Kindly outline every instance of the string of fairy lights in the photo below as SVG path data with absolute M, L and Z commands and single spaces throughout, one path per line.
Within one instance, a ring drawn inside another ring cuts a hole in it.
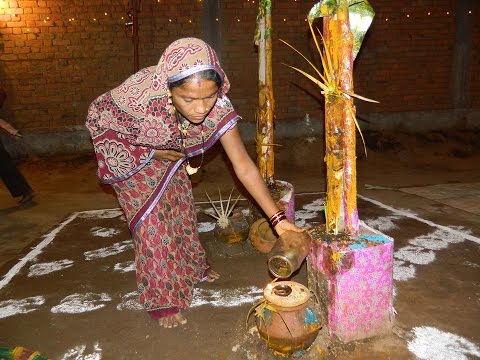
M 411 20 L 418 19 L 424 16 L 428 17 L 433 16 L 450 16 L 454 15 L 454 12 L 450 10 L 437 10 L 434 12 L 430 11 L 422 12 L 405 12 L 394 17 L 390 17 L 386 16 L 381 19 L 387 22 L 394 20 L 403 19 Z M 94 23 L 97 23 L 106 19 L 113 18 L 109 12 L 105 11 L 97 16 L 90 17 L 88 18 L 72 16 L 65 19 L 51 18 L 51 16 L 45 15 L 44 18 L 39 20 L 39 21 L 47 25 L 42 26 L 55 26 L 57 21 L 67 21 L 71 23 L 80 20 L 89 20 Z M 7 0 L 0 0 L 0 14 L 11 15 L 14 17 L 13 21 L 17 21 L 17 18 L 22 18 L 22 14 L 17 11 L 20 7 L 18 6 L 12 6 L 12 3 Z M 167 22 L 176 24 L 187 23 L 192 24 L 195 22 L 193 18 L 189 19 L 183 16 L 179 18 L 171 18 L 166 19 Z M 282 17 L 282 22 L 294 22 L 300 20 L 286 17 Z M 124 21 L 127 19 L 127 15 L 118 17 L 115 21 L 119 21 L 125 25 Z M 168 4 L 172 0 L 157 0 L 158 4 L 163 5 Z M 247 3 L 256 7 L 256 0 L 243 0 Z M 235 22 L 239 23 L 243 20 L 238 16 L 235 20 Z M 468 9 L 467 14 L 470 15 L 474 12 Z M 300 0 L 291 0 L 295 3 L 300 3 Z M 30 27 L 26 27 L 25 31 L 30 32 Z M 196 3 L 202 3 L 204 0 L 197 0 Z M 219 18 L 215 18 L 215 21 L 219 22 Z M 306 18 L 301 19 L 306 22 Z M 37 21 L 36 26 L 40 26 Z

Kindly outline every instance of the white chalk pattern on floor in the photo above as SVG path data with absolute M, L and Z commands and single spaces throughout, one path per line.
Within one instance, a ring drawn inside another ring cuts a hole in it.
M 237 307 L 246 304 L 252 304 L 254 303 L 263 296 L 263 289 L 253 286 L 250 287 L 230 289 L 224 290 L 195 288 L 192 302 L 190 308 L 206 305 L 217 307 Z
M 408 342 L 408 349 L 420 360 L 468 360 L 472 358 L 470 356 L 480 357 L 480 348 L 468 340 L 453 333 L 445 332 L 433 327 L 417 327 L 412 330 L 414 338 Z
M 134 291 L 133 291 L 126 294 L 121 297 L 121 303 L 117 305 L 116 309 L 120 311 L 126 310 L 135 311 L 143 310 L 143 306 L 139 303 L 138 298 L 138 292 Z
M 36 310 L 45 303 L 45 298 L 42 296 L 35 296 L 22 299 L 12 299 L 0 302 L 0 319 L 16 315 L 29 313 Z
M 62 229 L 77 217 L 79 214 L 78 212 L 73 214 L 63 222 L 49 233 L 45 235 L 43 240 L 37 245 L 28 253 L 16 264 L 10 269 L 0 282 L 0 290 L 9 283 L 14 276 L 29 262 L 34 260 L 43 250 L 56 236 Z
M 128 261 L 120 263 L 115 264 L 113 270 L 119 272 L 123 272 L 123 273 L 135 271 L 135 263 L 132 259 L 132 261 Z
M 73 294 L 68 296 L 61 300 L 60 304 L 55 306 L 51 308 L 51 313 L 60 313 L 75 314 L 93 311 L 105 307 L 107 302 L 109 302 L 113 299 L 106 293 L 102 293 L 98 294 L 94 293 L 87 293 L 85 294 Z
M 364 200 L 372 203 L 382 208 L 390 211 L 397 215 L 413 219 L 423 223 L 427 225 L 438 229 L 443 230 L 453 235 L 465 238 L 467 240 L 480 244 L 480 238 L 471 235 L 470 231 L 461 231 L 462 227 L 450 227 L 434 223 L 434 222 L 419 217 L 411 211 L 407 210 L 400 209 L 396 209 L 388 205 L 382 203 L 378 201 L 365 197 L 359 194 L 358 197 Z
M 86 345 L 80 345 L 75 347 L 75 348 L 68 350 L 66 354 L 60 359 L 63 360 L 98 360 L 102 359 L 102 350 L 98 342 L 93 345 L 93 352 L 89 354 L 85 354 L 85 353 L 87 349 Z
M 372 219 L 368 219 L 364 221 L 371 227 L 384 231 L 388 231 L 399 227 L 393 221 L 406 217 L 419 221 L 435 228 L 433 232 L 416 237 L 408 241 L 409 245 L 397 249 L 394 253 L 394 263 L 393 278 L 397 281 L 405 281 L 415 278 L 416 274 L 416 269 L 415 265 L 427 265 L 433 262 L 436 257 L 435 252 L 447 248 L 450 244 L 454 244 L 469 240 L 480 243 L 480 239 L 471 235 L 471 231 L 460 227 L 448 227 L 430 222 L 415 215 L 414 213 L 407 210 L 398 210 L 381 203 L 377 201 L 362 197 L 364 200 L 369 201 L 394 213 L 395 214 Z
M 119 208 L 115 208 L 111 209 L 106 209 L 90 210 L 78 212 L 75 214 L 81 218 L 93 218 L 104 219 L 120 217 L 125 221 L 125 217 L 123 211 Z
M 43 276 L 54 272 L 63 270 L 72 266 L 73 266 L 74 262 L 68 259 L 59 260 L 52 262 L 39 263 L 31 265 L 29 269 L 28 277 Z
M 415 265 L 426 265 L 431 263 L 436 259 L 435 251 L 444 249 L 451 244 L 459 243 L 465 241 L 464 237 L 459 237 L 458 233 L 450 233 L 444 230 L 438 229 L 428 234 L 419 236 L 408 241 L 411 244 L 398 249 L 394 254 L 395 261 L 394 266 L 394 279 L 400 281 L 405 281 L 415 277 Z
M 121 231 L 117 229 L 111 228 L 95 227 L 90 230 L 90 231 L 93 236 L 104 237 L 111 237 L 120 233 Z
M 104 258 L 110 256 L 116 255 L 130 249 L 133 249 L 134 245 L 132 240 L 125 240 L 125 241 L 113 244 L 111 246 L 98 249 L 85 252 L 84 255 L 86 260 L 92 260 L 100 258 Z
M 398 224 L 397 226 L 394 221 L 402 218 L 401 216 L 397 215 L 386 215 L 388 216 L 383 216 L 373 219 L 368 219 L 364 221 L 369 225 L 369 226 L 378 230 L 382 232 L 387 232 L 398 228 Z
M 237 307 L 246 304 L 253 304 L 263 296 L 263 289 L 253 286 L 248 287 L 231 289 L 209 289 L 195 288 L 192 301 L 190 308 L 198 307 L 206 305 L 216 307 Z M 143 310 L 143 308 L 138 301 L 138 293 L 134 291 L 122 296 L 122 302 L 117 305 L 117 310 Z
M 325 202 L 325 198 L 321 198 L 315 200 L 310 203 L 303 206 L 301 210 L 295 211 L 295 224 L 300 227 L 305 227 L 307 222 L 305 221 L 315 218 L 324 211 Z M 308 225 L 314 225 L 312 223 Z

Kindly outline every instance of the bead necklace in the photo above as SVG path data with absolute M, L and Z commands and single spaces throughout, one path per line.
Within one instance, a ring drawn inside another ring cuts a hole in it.
M 178 128 L 180 132 L 180 136 L 183 150 L 186 156 L 186 160 L 187 164 L 186 169 L 188 175 L 192 175 L 198 172 L 203 163 L 204 159 L 204 137 L 203 124 L 200 124 L 201 128 L 202 143 L 201 156 L 201 161 L 198 167 L 191 167 L 188 155 L 186 152 L 185 138 L 187 137 L 188 131 L 190 124 L 188 120 L 185 122 L 181 121 L 179 115 L 177 111 L 175 112 L 177 123 Z

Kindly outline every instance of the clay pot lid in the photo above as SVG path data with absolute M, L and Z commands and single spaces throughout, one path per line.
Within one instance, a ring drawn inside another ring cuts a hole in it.
M 310 297 L 310 293 L 307 287 L 299 283 L 291 281 L 278 281 L 270 283 L 265 287 L 264 292 L 264 296 L 266 300 L 275 305 L 282 307 L 293 307 L 301 305 L 308 301 Z

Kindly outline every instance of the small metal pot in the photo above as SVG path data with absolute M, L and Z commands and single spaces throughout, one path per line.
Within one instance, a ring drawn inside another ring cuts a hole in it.
M 290 277 L 295 271 L 299 269 L 302 263 L 308 254 L 310 249 L 311 242 L 311 238 L 308 232 L 299 232 L 287 231 L 281 235 L 274 245 L 268 256 L 268 267 L 270 272 L 276 277 L 282 279 Z

